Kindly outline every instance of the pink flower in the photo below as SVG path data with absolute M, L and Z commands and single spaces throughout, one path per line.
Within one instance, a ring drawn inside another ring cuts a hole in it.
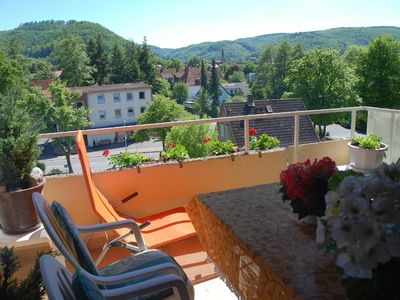
M 258 131 L 254 128 L 250 128 L 249 131 L 249 135 L 255 135 L 257 132 Z
M 105 151 L 104 149 L 102 155 L 107 157 L 110 153 L 110 152 L 107 148 Z

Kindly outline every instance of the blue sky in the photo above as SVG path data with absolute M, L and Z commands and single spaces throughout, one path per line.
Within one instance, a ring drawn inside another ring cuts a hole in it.
M 13 29 L 23 22 L 46 20 L 82 20 L 96 22 L 124 37 L 140 43 L 146 34 L 149 43 L 156 46 L 174 48 L 207 41 L 228 40 L 271 33 L 307 31 L 349 26 L 374 26 L 383 25 L 400 26 L 400 0 L 363 1 L 357 0 L 333 0 L 329 1 L 319 0 L 241 0 L 157 0 L 96 0 L 2 0 L 0 7 L 0 30 Z

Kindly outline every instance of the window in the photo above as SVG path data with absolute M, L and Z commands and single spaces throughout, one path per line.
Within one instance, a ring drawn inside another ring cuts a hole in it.
M 79 108 L 84 106 L 84 105 L 83 101 L 77 101 L 76 104 L 76 108 Z
M 140 110 L 141 113 L 144 113 L 146 109 L 146 107 L 141 107 Z
M 113 96 L 114 102 L 120 102 L 120 93 L 114 93 Z
M 144 91 L 140 91 L 139 94 L 139 99 L 145 99 L 145 92 Z
M 273 111 L 272 106 L 270 105 L 266 105 L 266 108 L 268 113 L 272 113 Z
M 102 95 L 98 95 L 97 98 L 98 104 L 105 104 L 105 99 L 104 94 L 100 94 Z
M 129 108 L 127 109 L 128 115 L 129 116 L 134 116 L 135 115 L 134 110 L 134 108 Z
M 102 111 L 104 110 L 98 112 L 99 116 L 99 120 L 105 120 L 106 118 L 106 111 Z
M 128 92 L 127 95 L 127 101 L 132 101 L 133 99 L 133 94 L 130 92 Z
M 121 118 L 121 109 L 115 109 L 114 113 L 115 111 L 115 118 Z

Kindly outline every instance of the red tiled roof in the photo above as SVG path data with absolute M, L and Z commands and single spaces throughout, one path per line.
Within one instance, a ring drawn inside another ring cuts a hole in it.
M 41 80 L 32 80 L 31 82 L 32 86 L 37 86 L 41 88 L 42 90 L 43 95 L 47 97 L 51 95 L 49 89 L 50 84 L 54 81 L 51 79 L 43 79 Z

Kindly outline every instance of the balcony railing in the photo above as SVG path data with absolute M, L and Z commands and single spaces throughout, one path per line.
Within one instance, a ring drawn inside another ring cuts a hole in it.
M 213 123 L 221 123 L 237 121 L 244 121 L 244 149 L 247 154 L 250 150 L 249 125 L 249 120 L 289 117 L 294 117 L 294 138 L 293 142 L 294 152 L 294 161 L 298 162 L 299 154 L 299 150 L 300 116 L 351 112 L 351 125 L 349 138 L 354 135 L 356 128 L 356 116 L 358 111 L 367 111 L 370 115 L 379 114 L 388 116 L 389 124 L 379 122 L 375 122 L 376 118 L 368 116 L 368 132 L 377 134 L 383 137 L 383 141 L 389 145 L 394 147 L 389 147 L 388 161 L 393 161 L 397 158 L 394 156 L 400 156 L 400 146 L 395 143 L 397 141 L 396 136 L 400 135 L 400 110 L 361 106 L 357 107 L 351 107 L 328 109 L 309 110 L 290 112 L 270 113 L 216 118 L 193 120 L 135 125 L 111 127 L 107 128 L 86 129 L 82 131 L 86 135 L 93 135 L 118 132 L 135 131 L 147 129 L 162 128 L 177 126 Z M 53 138 L 75 136 L 77 131 L 67 131 L 65 132 L 57 132 L 40 134 L 40 138 Z M 370 124 L 373 121 L 373 125 Z

